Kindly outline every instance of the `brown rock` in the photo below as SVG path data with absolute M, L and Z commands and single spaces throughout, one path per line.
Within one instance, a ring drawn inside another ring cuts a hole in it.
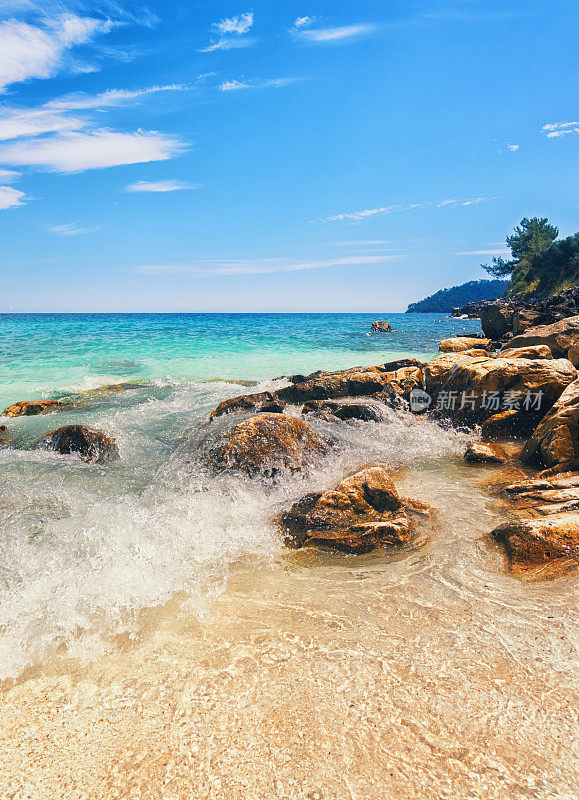
M 542 518 L 512 521 L 499 526 L 493 530 L 491 535 L 504 546 L 508 558 L 509 570 L 512 574 L 533 580 L 556 577 L 579 566 L 579 512 L 556 513 Z
M 286 404 L 281 401 L 274 399 L 274 400 L 263 403 L 257 410 L 258 413 L 276 413 L 280 414 L 284 413 L 285 407 Z
M 545 345 L 538 345 L 533 346 L 516 348 L 510 348 L 501 351 L 500 357 L 505 358 L 523 358 L 532 360 L 537 359 L 553 360 L 553 355 L 549 347 Z
M 472 337 L 460 336 L 462 337 L 449 338 L 441 341 L 439 348 L 440 352 L 464 352 L 473 349 L 482 349 L 486 351 L 487 346 L 490 344 L 489 339 L 483 339 L 476 337 Z M 485 356 L 489 354 L 485 352 Z
M 369 396 L 377 394 L 384 390 L 385 386 L 401 369 L 407 369 L 406 365 L 399 368 L 393 366 L 392 370 L 387 370 L 390 364 L 376 367 L 356 368 L 335 372 L 321 372 L 306 376 L 295 376 L 290 386 L 277 390 L 276 395 L 279 399 L 293 403 L 304 403 L 310 400 L 322 400 L 346 397 Z M 419 362 L 412 363 L 411 369 L 419 372 Z
M 220 403 L 210 416 L 210 421 L 224 414 L 254 411 L 263 404 L 275 402 L 276 398 L 272 392 L 267 391 L 259 393 L 239 396 L 231 398 Z
M 15 403 L 4 410 L 3 415 L 9 417 L 30 416 L 68 410 L 74 407 L 75 403 L 67 401 L 45 400 L 39 401 L 22 401 Z
M 507 306 L 499 304 L 488 304 L 482 306 L 479 314 L 483 331 L 486 337 L 492 340 L 500 339 L 508 333 L 512 332 L 513 324 L 514 310 Z
M 501 464 L 506 463 L 509 459 L 508 454 L 504 447 L 498 444 L 490 444 L 474 442 L 469 444 L 465 453 L 465 460 L 470 463 L 484 463 Z
M 302 409 L 303 414 L 315 413 L 316 414 L 329 414 L 341 420 L 357 419 L 356 420 L 379 422 L 383 421 L 384 417 L 379 405 L 376 403 L 366 403 L 342 401 L 329 400 L 327 401 L 310 401 L 305 404 Z
M 539 317 L 539 313 L 537 312 L 525 310 L 519 310 L 514 313 L 513 320 L 513 332 L 515 336 L 517 336 L 523 333 L 527 330 L 535 325 L 537 320 Z
M 567 354 L 567 357 L 575 367 L 579 367 L 579 342 L 571 347 Z
M 96 396 L 116 394 L 131 390 L 143 388 L 143 385 L 134 383 L 125 382 L 123 383 L 101 386 L 94 389 L 86 390 L 79 393 L 82 396 Z
M 579 379 L 568 385 L 548 414 L 542 420 L 524 447 L 520 457 L 523 463 L 565 471 L 579 466 Z
M 467 423 L 480 422 L 505 410 L 517 410 L 503 407 L 509 403 L 519 403 L 522 417 L 529 410 L 545 414 L 566 388 L 576 378 L 577 372 L 567 359 L 539 360 L 492 358 L 472 358 L 461 353 L 440 355 L 427 364 L 423 371 L 426 391 L 433 397 L 433 408 L 438 408 L 439 413 L 454 420 Z M 540 408 L 534 409 L 528 397 L 537 397 L 539 392 Z M 492 392 L 498 392 L 499 409 L 489 399 Z M 526 395 L 528 409 L 523 408 Z
M 313 461 L 316 456 L 328 452 L 329 444 L 305 422 L 282 414 L 263 413 L 245 420 L 236 424 L 208 454 L 209 463 L 219 470 L 232 470 L 244 472 L 251 476 L 262 474 L 266 476 L 273 476 L 283 469 L 298 471 Z
M 505 486 L 503 490 L 518 511 L 524 511 L 527 516 L 532 515 L 542 516 L 569 511 L 579 510 L 579 474 L 573 473 L 562 476 L 557 476 L 535 480 L 524 480 Z
M 481 432 L 481 437 L 484 442 L 491 442 L 504 439 L 526 439 L 530 436 L 544 416 L 544 412 L 526 411 L 524 408 L 521 410 L 512 409 L 494 414 L 482 423 Z
M 542 325 L 529 329 L 523 334 L 515 337 L 508 342 L 509 349 L 539 345 L 545 345 L 549 347 L 554 357 L 559 358 L 567 357 L 569 350 L 579 343 L 579 316 L 566 318 L 549 325 Z
M 470 349 L 462 352 L 463 355 L 467 355 L 474 358 L 481 357 L 489 357 L 489 353 L 488 350 L 482 349 L 478 349 Z
M 398 494 L 385 466 L 373 466 L 362 469 L 344 480 L 334 489 L 307 495 L 295 504 L 290 511 L 281 516 L 280 523 L 285 535 L 286 544 L 292 547 L 315 545 L 356 553 L 368 552 L 376 547 L 398 545 L 407 545 L 413 540 L 413 531 L 402 500 Z M 415 510 L 423 515 L 429 508 L 423 504 L 417 504 Z M 408 501 L 408 510 L 411 510 L 412 501 Z
M 390 332 L 392 329 L 391 324 L 385 321 L 374 321 L 371 326 L 370 332 Z
M 41 449 L 53 450 L 61 454 L 77 454 L 86 462 L 104 463 L 105 462 L 119 458 L 118 450 L 114 439 L 98 431 L 93 430 L 80 425 L 69 425 L 46 433 L 39 441 L 37 447 Z

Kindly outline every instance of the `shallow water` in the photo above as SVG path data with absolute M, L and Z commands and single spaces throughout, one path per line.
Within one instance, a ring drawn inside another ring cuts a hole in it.
M 284 476 L 275 485 L 241 479 L 209 477 L 192 459 L 186 446 L 217 403 L 240 392 L 239 385 L 149 376 L 145 387 L 98 400 L 81 412 L 7 420 L 19 449 L 0 449 L 0 673 L 3 679 L 0 713 L 0 797 L 23 798 L 286 798 L 573 798 L 575 777 L 574 578 L 529 585 L 505 575 L 501 552 L 484 538 L 506 512 L 480 485 L 494 470 L 462 463 L 466 436 L 390 411 L 385 423 L 312 423 L 337 438 L 339 447 L 304 476 Z M 390 464 L 401 493 L 433 504 L 438 514 L 422 526 L 422 548 L 394 555 L 382 550 L 363 556 L 284 550 L 273 519 L 304 493 L 332 485 L 355 466 L 374 461 Z M 84 420 L 116 436 L 122 459 L 103 468 L 30 448 L 45 429 Z M 290 370 L 282 345 L 268 374 L 302 371 L 309 352 Z M 232 351 L 230 376 L 262 378 Z M 54 391 L 78 387 L 73 378 L 54 367 Z M 346 363 L 381 362 L 374 352 L 353 350 Z M 313 367 L 336 368 L 347 351 L 335 351 Z M 21 367 L 20 382 L 31 390 L 40 374 Z M 134 361 L 115 346 L 105 360 Z

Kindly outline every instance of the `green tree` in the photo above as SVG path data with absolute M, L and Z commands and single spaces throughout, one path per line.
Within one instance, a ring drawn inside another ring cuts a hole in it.
M 531 265 L 541 253 L 547 249 L 557 237 L 559 232 L 558 228 L 550 224 L 547 218 L 535 217 L 531 219 L 524 218 L 519 225 L 515 227 L 512 235 L 506 237 L 506 243 L 511 250 L 511 260 L 506 260 L 499 257 L 492 258 L 492 265 L 481 265 L 487 272 L 498 277 L 511 275 L 518 280 L 527 274 Z

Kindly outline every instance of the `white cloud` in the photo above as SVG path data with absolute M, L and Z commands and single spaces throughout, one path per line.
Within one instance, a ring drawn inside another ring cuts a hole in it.
M 86 125 L 83 121 L 74 117 L 69 117 L 42 107 L 30 109 L 0 108 L 0 140 L 3 141 L 24 136 L 35 136 L 48 133 L 78 130 Z
M 579 122 L 560 122 L 556 123 L 549 123 L 544 125 L 541 130 L 546 134 L 548 138 L 556 138 L 568 135 L 579 134 Z
M 390 244 L 394 243 L 394 240 L 354 240 L 356 241 L 351 241 L 335 242 L 334 244 L 337 246 L 355 247 L 362 246 L 362 247 L 369 246 L 383 245 Z
M 199 185 L 175 180 L 170 180 L 148 181 L 141 180 L 125 187 L 125 191 L 134 193 L 143 192 L 162 193 L 199 188 Z
M 0 181 L 4 181 L 9 182 L 13 181 L 20 177 L 20 173 L 13 170 L 0 169 Z
M 469 251 L 463 251 L 456 253 L 456 255 L 465 256 L 499 256 L 510 255 L 510 250 L 505 248 L 500 249 L 485 249 Z
M 223 34 L 228 34 L 232 33 L 242 35 L 248 32 L 252 28 L 254 21 L 254 16 L 253 12 L 246 12 L 239 16 L 221 20 L 220 22 L 214 24 L 214 27 Z
M 510 151 L 515 152 L 519 149 L 519 145 L 517 144 L 507 144 L 507 147 Z
M 153 274 L 179 274 L 191 277 L 211 277 L 241 275 L 267 274 L 321 269 L 339 266 L 359 266 L 383 263 L 400 257 L 398 256 L 371 256 L 361 255 L 335 259 L 307 260 L 296 261 L 284 258 L 258 259 L 242 259 L 200 260 L 187 264 L 173 264 L 145 265 L 134 268 L 134 272 Z
M 78 223 L 74 222 L 50 227 L 48 230 L 52 233 L 59 235 L 68 237 L 87 234 L 94 232 L 99 229 L 96 227 L 81 227 Z
M 395 205 L 384 207 L 380 207 L 353 212 L 346 212 L 330 216 L 321 221 L 331 222 L 340 221 L 358 222 L 371 217 L 387 215 L 392 213 L 416 210 L 424 210 L 428 208 L 435 207 L 439 208 L 449 206 L 451 207 L 476 205 L 482 202 L 487 202 L 495 198 L 481 197 L 464 200 L 451 199 L 435 202 L 427 201 L 429 202 L 414 203 L 403 205 Z
M 0 186 L 0 210 L 4 210 L 11 207 L 23 205 L 24 193 L 11 187 L 5 186 Z
M 294 30 L 297 30 L 309 27 L 315 22 L 315 18 L 308 16 L 302 16 L 304 17 L 299 17 L 295 19 L 293 27 Z
M 131 101 L 145 96 L 169 91 L 173 92 L 189 90 L 189 87 L 183 84 L 172 84 L 168 85 L 157 85 L 143 89 L 133 90 L 124 90 L 112 89 L 95 95 L 91 95 L 80 92 L 55 99 L 46 103 L 43 108 L 69 111 L 94 109 L 119 106 Z
M 77 45 L 89 42 L 97 33 L 106 32 L 112 27 L 109 22 L 79 16 L 72 14 L 62 14 L 56 18 L 47 20 L 41 27 L 13 19 L 6 20 L 0 23 L 0 91 L 10 84 L 34 78 L 48 78 L 56 74 L 62 67 L 68 50 Z
M 68 173 L 114 166 L 165 160 L 174 156 L 183 151 L 184 145 L 178 140 L 155 132 L 139 131 L 131 133 L 123 133 L 102 129 L 89 132 L 66 133 L 55 137 L 44 137 L 0 146 L 0 163 L 16 166 L 30 166 L 57 172 Z
M 296 35 L 307 41 L 318 43 L 321 42 L 342 41 L 354 37 L 369 34 L 376 30 L 376 26 L 367 24 L 358 24 L 348 26 L 320 29 L 299 29 L 295 31 Z
M 278 79 L 272 79 L 249 81 L 237 81 L 239 80 L 223 81 L 218 87 L 219 90 L 224 92 L 229 91 L 234 91 L 248 89 L 271 88 L 279 88 L 290 85 L 298 80 L 297 78 L 280 78 Z
M 207 47 L 201 49 L 199 52 L 208 53 L 220 50 L 228 51 L 228 50 L 244 48 L 248 47 L 254 44 L 255 39 L 248 38 L 240 39 L 242 38 L 221 39 L 215 42 L 211 42 Z

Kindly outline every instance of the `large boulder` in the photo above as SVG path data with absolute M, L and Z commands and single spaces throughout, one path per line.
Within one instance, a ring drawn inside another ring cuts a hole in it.
M 481 422 L 502 411 L 516 411 L 521 417 L 533 411 L 544 415 L 561 395 L 566 387 L 576 379 L 577 371 L 567 359 L 543 360 L 512 359 L 483 357 L 474 358 L 463 354 L 443 354 L 429 362 L 423 370 L 426 391 L 432 398 L 432 406 L 440 415 L 469 424 Z
M 579 466 L 579 379 L 568 385 L 549 412 L 542 420 L 525 445 L 520 457 L 522 462 L 535 466 L 540 466 L 559 471 L 565 471 Z
M 207 461 L 218 470 L 230 470 L 243 472 L 252 477 L 257 475 L 274 476 L 281 470 L 298 471 L 312 462 L 316 456 L 326 453 L 329 448 L 328 442 L 303 421 L 283 414 L 273 413 L 262 413 L 239 422 L 223 435 L 207 454 Z
M 37 445 L 38 449 L 45 449 L 55 451 L 61 454 L 76 454 L 83 460 L 87 462 L 102 463 L 117 459 L 119 455 L 115 440 L 101 432 L 79 425 L 69 425 L 48 432 L 41 438 Z
M 509 456 L 504 447 L 498 444 L 491 444 L 479 442 L 471 442 L 467 447 L 464 457 L 467 462 L 472 463 L 504 464 L 509 460 Z
M 441 341 L 439 348 L 440 352 L 465 352 L 473 349 L 486 351 L 490 343 L 489 339 L 461 336 L 446 339 Z
M 259 393 L 237 396 L 224 401 L 218 405 L 210 415 L 210 421 L 225 414 L 241 412 L 252 412 L 261 409 L 264 405 L 273 403 L 276 399 L 273 393 L 269 391 Z
M 392 329 L 390 323 L 385 321 L 374 321 L 371 326 L 371 332 L 390 332 Z
M 513 325 L 514 309 L 507 305 L 490 303 L 481 306 L 479 314 L 483 331 L 485 336 L 492 340 L 502 339 L 507 333 L 511 333 L 513 329 Z
M 381 546 L 407 545 L 412 541 L 414 534 L 405 506 L 423 514 L 427 513 L 427 505 L 400 499 L 386 466 L 371 466 L 357 472 L 344 480 L 334 489 L 309 494 L 293 505 L 289 511 L 281 516 L 280 523 L 287 545 L 296 548 L 314 545 L 355 553 L 364 553 Z
M 557 577 L 579 566 L 579 513 L 573 512 L 552 514 L 539 518 L 511 521 L 499 526 L 493 530 L 491 535 L 505 548 L 510 572 L 515 575 L 532 580 Z
M 536 479 L 527 479 L 506 485 L 503 490 L 517 511 L 523 513 L 527 516 L 545 516 L 550 514 L 571 511 L 579 511 L 579 473 L 569 473 L 564 475 L 557 475 Z
M 513 319 L 513 332 L 516 337 L 521 334 L 538 323 L 539 316 L 539 312 L 525 309 L 520 310 L 515 312 Z
M 509 349 L 541 345 L 547 345 L 555 358 L 566 358 L 570 350 L 579 343 L 579 316 L 573 316 L 548 325 L 542 325 L 529 329 L 524 333 L 511 339 L 508 344 Z
M 9 417 L 30 416 L 68 410 L 74 407 L 74 403 L 68 401 L 46 400 L 41 400 L 37 401 L 20 401 L 11 405 L 4 410 L 3 416 Z
M 500 356 L 503 358 L 523 358 L 532 360 L 537 359 L 553 360 L 553 355 L 549 347 L 542 345 L 515 348 L 509 347 L 501 352 Z
M 358 420 L 365 421 L 380 422 L 384 420 L 384 414 L 379 404 L 375 402 L 359 402 L 347 400 L 341 401 L 337 400 L 317 401 L 316 400 L 305 403 L 302 409 L 302 414 L 308 414 L 312 413 L 317 415 L 335 417 L 341 420 Z

